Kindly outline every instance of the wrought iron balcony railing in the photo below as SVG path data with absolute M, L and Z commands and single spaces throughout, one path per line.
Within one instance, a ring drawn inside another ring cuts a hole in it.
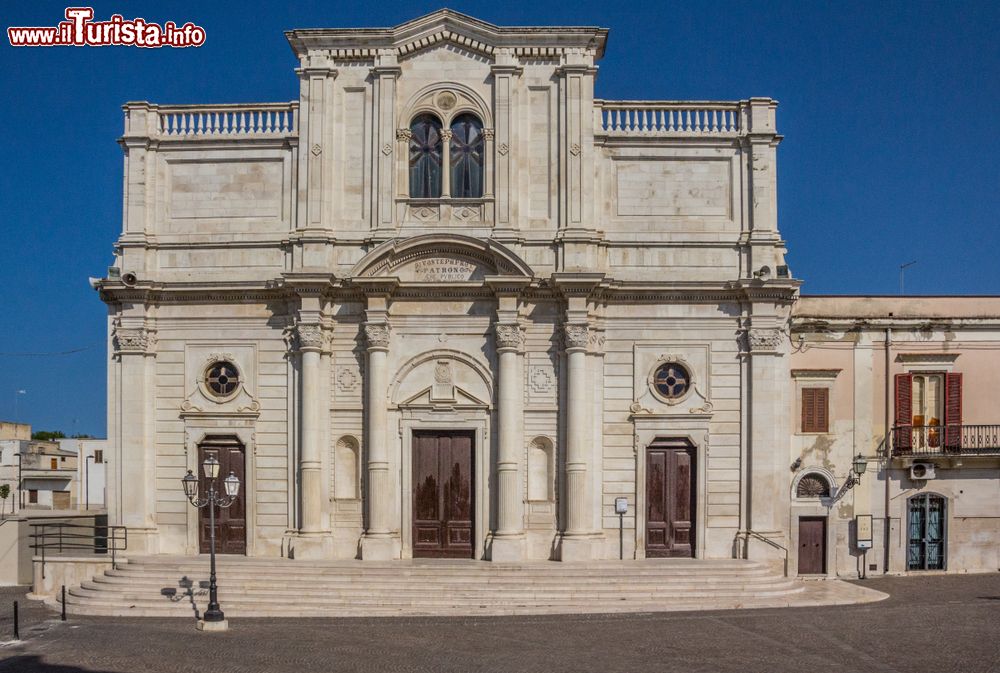
M 899 456 L 993 455 L 1000 455 L 1000 425 L 963 425 L 922 426 L 904 425 L 894 427 L 892 431 L 892 454 Z

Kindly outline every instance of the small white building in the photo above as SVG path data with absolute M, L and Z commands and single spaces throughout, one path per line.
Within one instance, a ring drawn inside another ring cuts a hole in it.
M 105 453 L 107 445 L 107 439 L 87 438 L 68 438 L 57 440 L 61 448 L 77 455 L 77 471 L 78 495 L 75 505 L 77 509 L 90 510 L 104 510 L 106 499 L 106 474 Z

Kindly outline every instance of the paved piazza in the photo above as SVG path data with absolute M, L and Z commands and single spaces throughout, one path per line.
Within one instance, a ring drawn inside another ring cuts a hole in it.
M 839 671 L 921 671 L 977 673 L 1000 671 L 1000 574 L 885 578 L 867 580 L 864 585 L 891 594 L 889 600 L 867 605 L 824 608 L 603 616 L 461 619 L 235 619 L 228 634 L 196 633 L 193 620 L 73 618 L 64 625 L 30 601 L 23 615 L 22 642 L 0 648 L 0 671 L 21 673 L 94 671 L 102 673 L 224 671 L 433 671 L 437 672 L 502 671 L 788 671 L 831 669 Z M 2 589 L 4 637 L 9 637 L 8 607 L 15 593 Z

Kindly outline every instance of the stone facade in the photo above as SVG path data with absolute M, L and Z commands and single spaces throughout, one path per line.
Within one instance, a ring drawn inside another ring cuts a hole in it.
M 462 431 L 472 438 L 470 540 L 473 558 L 494 560 L 618 558 L 617 498 L 626 497 L 625 558 L 646 557 L 650 510 L 647 448 L 656 442 L 684 445 L 692 499 L 683 546 L 699 559 L 747 556 L 781 565 L 788 537 L 791 399 L 789 318 L 799 283 L 789 276 L 776 214 L 776 102 L 767 98 L 715 103 L 605 101 L 595 97 L 596 64 L 603 55 L 607 30 L 575 27 L 502 28 L 444 9 L 388 30 L 293 30 L 286 34 L 298 59 L 299 100 L 280 104 L 201 106 L 125 105 L 124 225 L 112 271 L 98 285 L 109 310 L 108 508 L 113 523 L 129 526 L 129 550 L 193 554 L 199 549 L 198 512 L 184 499 L 179 480 L 197 465 L 205 443 L 224 436 L 241 445 L 246 554 L 255 556 L 405 558 L 414 555 L 414 437 L 425 431 Z M 410 192 L 419 116 L 438 119 L 441 154 L 440 195 L 416 199 Z M 456 120 L 469 114 L 480 124 L 478 191 L 469 197 L 448 161 L 465 161 Z

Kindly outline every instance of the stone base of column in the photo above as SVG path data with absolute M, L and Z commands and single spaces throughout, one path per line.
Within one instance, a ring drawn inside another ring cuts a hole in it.
M 288 542 L 288 552 L 289 558 L 297 560 L 324 559 L 333 559 L 333 539 L 331 533 L 327 531 L 322 532 L 299 532 L 289 537 Z
M 128 541 L 127 542 L 127 553 L 132 554 L 155 554 L 159 553 L 159 533 L 157 527 L 142 528 L 129 526 L 127 530 Z M 121 545 L 123 541 L 119 540 L 116 544 Z M 118 535 L 121 535 L 121 531 L 118 531 Z M 109 535 L 112 531 L 108 531 Z
M 598 560 L 600 551 L 599 546 L 599 542 L 594 536 L 584 535 L 577 536 L 563 536 L 560 544 L 559 555 L 559 560 L 565 562 L 576 562 Z
M 399 538 L 391 535 L 370 536 L 366 535 L 361 539 L 361 556 L 362 560 L 382 561 L 387 560 L 392 560 L 400 558 L 401 546 Z
M 490 548 L 490 560 L 493 562 L 515 562 L 524 560 L 525 556 L 526 542 L 524 535 L 507 535 L 500 537 L 493 537 Z
M 787 550 L 789 543 L 788 538 L 784 531 L 755 531 L 754 532 L 772 543 L 770 544 L 754 536 L 746 536 L 745 541 L 745 558 L 765 565 L 773 572 L 787 576 Z

